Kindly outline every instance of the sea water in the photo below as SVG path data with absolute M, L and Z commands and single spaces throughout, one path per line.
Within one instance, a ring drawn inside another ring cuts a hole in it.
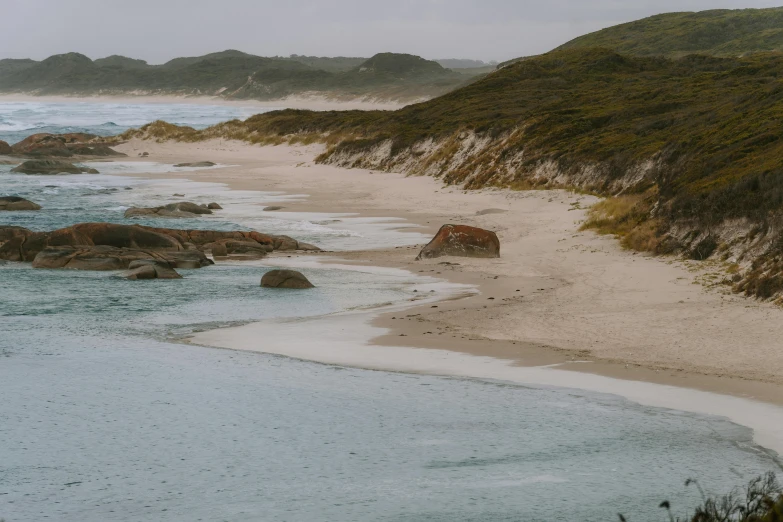
M 615 521 L 619 511 L 633 521 L 666 520 L 658 505 L 668 499 L 681 514 L 700 502 L 697 490 L 683 486 L 686 479 L 695 477 L 709 493 L 723 493 L 768 470 L 780 470 L 775 456 L 753 444 L 750 430 L 719 418 L 641 406 L 618 397 L 563 389 L 342 368 L 262 354 L 218 350 L 182 344 L 176 340 L 194 331 L 261 319 L 313 317 L 411 300 L 414 286 L 433 280 L 405 272 L 308 266 L 307 274 L 318 288 L 305 292 L 275 292 L 258 286 L 270 262 L 224 263 L 198 270 L 184 270 L 182 281 L 123 281 L 114 273 L 32 269 L 28 263 L 0 264 L 0 518 L 9 522 L 47 520 L 88 522 L 141 520 L 182 521 L 412 521 Z M 122 214 L 130 205 L 168 203 L 177 192 L 196 202 L 220 201 L 226 210 L 192 220 L 143 219 L 134 222 L 157 226 L 283 233 L 334 250 L 421 243 L 424 235 L 393 220 L 367 220 L 349 215 L 264 213 L 261 208 L 306 196 L 230 190 L 219 184 L 167 179 L 171 165 L 117 161 L 97 164 L 100 175 L 23 176 L 0 165 L 0 193 L 21 195 L 43 205 L 42 211 L 4 213 L 0 222 L 44 231 L 88 220 L 127 223 Z

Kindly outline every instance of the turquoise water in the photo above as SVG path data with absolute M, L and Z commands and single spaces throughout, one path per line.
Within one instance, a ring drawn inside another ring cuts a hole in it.
M 607 521 L 623 511 L 631 521 L 666 520 L 657 505 L 668 498 L 680 513 L 699 502 L 699 493 L 682 485 L 693 476 L 710 492 L 723 493 L 767 470 L 780 469 L 772 455 L 753 444 L 750 430 L 722 419 L 641 406 L 614 396 L 560 389 L 339 368 L 268 355 L 202 348 L 172 342 L 193 331 L 265 318 L 315 316 L 411 299 L 413 285 L 427 280 L 415 275 L 329 268 L 305 269 L 317 287 L 314 291 L 288 293 L 259 288 L 260 275 L 270 268 L 258 263 L 227 263 L 185 272 L 179 281 L 128 282 L 111 273 L 35 270 L 24 264 L 4 263 L 0 269 L 0 516 L 8 522 L 48 520 L 90 522 L 152 520 L 159 521 Z M 227 191 L 222 185 L 165 179 L 170 166 L 153 163 L 136 166 L 120 162 L 100 165 L 101 175 L 38 177 L 0 173 L 2 192 L 20 194 L 44 205 L 42 212 L 3 213 L 0 222 L 44 230 L 84 221 L 124 222 L 123 209 L 140 202 L 168 201 L 175 192 L 198 202 L 220 200 L 227 210 L 201 219 L 138 221 L 159 226 L 226 229 L 251 228 L 289 235 L 333 249 L 422 242 L 420 234 L 398 230 L 399 223 L 340 215 L 295 214 L 281 217 L 257 211 L 264 205 L 291 199 L 281 194 Z M 154 180 L 115 176 L 135 169 L 156 173 Z

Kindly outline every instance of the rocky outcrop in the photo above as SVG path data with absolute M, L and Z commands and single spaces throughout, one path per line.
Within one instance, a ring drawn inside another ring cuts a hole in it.
M 39 260 L 39 265 L 63 262 L 54 260 L 62 257 L 78 259 L 73 261 L 74 265 L 81 263 L 88 251 L 95 250 L 97 258 L 120 258 L 116 265 L 125 269 L 132 260 L 146 259 L 163 261 L 175 268 L 197 268 L 211 263 L 203 253 L 225 247 L 226 254 L 261 257 L 272 251 L 288 251 L 300 249 L 300 243 L 287 236 L 274 236 L 257 232 L 196 230 L 183 230 L 103 223 L 85 223 L 49 232 L 36 232 L 20 227 L 0 227 L 0 260 L 32 262 L 45 249 L 66 249 L 59 253 L 50 252 Z M 96 247 L 108 247 L 125 251 L 102 251 Z M 302 243 L 307 248 L 318 248 Z M 109 261 L 95 262 L 101 264 Z
M 29 160 L 12 169 L 11 172 L 35 175 L 77 174 L 83 173 L 98 174 L 97 170 L 92 168 L 82 167 L 67 162 L 56 160 Z
M 419 253 L 416 260 L 446 256 L 452 256 L 486 258 L 500 258 L 500 245 L 498 237 L 494 232 L 471 226 L 446 224 L 442 227 L 435 236 Z
M 40 210 L 42 207 L 35 203 L 23 198 L 15 196 L 6 196 L 4 197 L 0 197 L 0 211 L 31 211 Z
M 261 280 L 261 286 L 269 288 L 294 289 L 303 289 L 314 288 L 314 285 L 301 273 L 297 271 L 280 269 L 276 270 L 272 270 L 264 274 Z
M 30 157 L 61 157 L 84 156 L 126 156 L 120 153 L 97 141 L 99 137 L 93 134 L 81 133 L 54 134 L 46 133 L 38 133 L 30 136 L 12 146 L 12 153 Z
M 190 251 L 159 251 L 128 248 L 119 248 L 101 245 L 101 246 L 86 246 L 78 247 L 70 246 L 48 247 L 39 252 L 32 261 L 33 268 L 90 270 L 97 271 L 122 270 L 131 268 L 132 263 L 142 261 L 136 268 L 145 265 L 152 265 L 159 266 L 169 269 L 175 268 L 192 269 L 199 268 L 213 264 L 202 252 L 196 250 Z
M 182 163 L 174 165 L 174 167 L 182 168 L 183 167 L 211 167 L 216 165 L 215 163 L 208 161 L 204 161 L 200 162 Z
M 156 217 L 179 218 L 192 218 L 201 215 L 213 214 L 212 210 L 204 206 L 189 202 L 179 202 L 165 205 L 165 206 L 146 208 L 137 208 L 135 207 L 127 209 L 124 215 L 125 218 L 142 217 Z
M 11 154 L 13 153 L 13 149 L 11 147 L 7 142 L 0 140 L 0 155 L 6 155 Z

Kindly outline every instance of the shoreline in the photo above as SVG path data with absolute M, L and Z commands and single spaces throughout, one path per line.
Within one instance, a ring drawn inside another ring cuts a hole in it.
M 435 312 L 427 305 L 410 305 L 405 314 L 417 317 L 400 320 L 393 311 L 374 315 L 368 327 L 374 330 L 362 344 L 366 352 L 382 358 L 405 352 L 407 357 L 461 360 L 461 368 L 451 368 L 450 375 L 485 379 L 501 378 L 539 380 L 538 384 L 570 387 L 617 394 L 641 403 L 656 399 L 655 395 L 667 395 L 665 407 L 726 416 L 759 432 L 759 444 L 783 452 L 783 401 L 783 386 L 773 379 L 741 378 L 725 370 L 675 368 L 646 363 L 632 357 L 610 358 L 575 345 L 553 343 L 543 339 L 520 339 L 503 330 L 488 337 L 486 328 L 475 328 L 470 323 L 455 329 L 455 321 L 469 314 L 484 319 L 509 306 L 512 313 L 519 304 L 516 289 L 539 307 L 547 292 L 570 287 L 557 279 L 529 273 L 527 283 L 517 276 L 510 287 L 509 276 L 499 269 L 510 260 L 502 258 L 498 261 L 446 258 L 414 263 L 415 246 L 381 250 L 337 253 L 338 260 L 332 261 L 328 255 L 317 256 L 321 263 L 335 262 L 400 268 L 478 287 L 480 295 L 437 303 Z M 193 154 L 229 154 L 238 168 L 173 174 L 169 177 L 223 183 L 233 189 L 277 191 L 310 195 L 304 201 L 287 205 L 288 211 L 354 212 L 363 216 L 402 217 L 423 227 L 421 231 L 432 234 L 449 217 L 428 212 L 393 211 L 368 204 L 379 197 L 369 189 L 380 185 L 386 188 L 386 200 L 395 198 L 387 192 L 400 188 L 405 193 L 425 188 L 428 196 L 440 190 L 469 199 L 525 198 L 536 207 L 545 206 L 556 198 L 581 201 L 595 199 L 561 191 L 509 194 L 498 191 L 466 193 L 452 187 L 440 187 L 432 178 L 407 178 L 396 174 L 353 171 L 311 164 L 318 147 L 253 147 L 238 143 L 154 144 L 147 142 L 126 143 L 123 151 L 150 149 L 150 161 L 196 159 Z M 574 230 L 574 237 L 590 236 L 591 241 L 616 250 L 603 253 L 618 255 L 630 262 L 654 263 L 668 271 L 687 271 L 672 260 L 652 259 L 620 251 L 613 240 Z M 735 296 L 717 295 L 700 287 L 695 290 L 731 309 L 746 308 L 765 315 L 779 310 Z M 231 346 L 212 338 L 208 344 L 197 341 L 209 337 L 209 332 L 200 333 L 194 343 L 235 349 L 253 335 L 235 336 L 226 328 L 211 332 L 231 339 Z M 472 375 L 465 369 L 478 359 L 490 361 L 477 366 L 493 369 L 491 374 Z M 320 360 L 311 353 L 304 358 L 330 364 L 365 367 L 345 359 Z M 716 393 L 720 394 L 721 402 L 733 405 L 734 412 L 715 411 Z M 426 373 L 439 374 L 430 363 L 420 362 Z M 500 223 L 506 212 L 484 216 Z M 690 397 L 690 406 L 677 396 L 677 390 Z M 334 197 L 350 183 L 350 194 Z M 392 364 L 373 369 L 399 370 Z M 549 280 L 550 288 L 540 289 L 542 280 Z M 766 427 L 748 417 L 767 420 Z M 694 292 L 689 280 L 684 295 Z M 580 257 L 589 256 L 591 250 L 585 249 Z M 440 265 L 447 260 L 459 265 Z M 405 371 L 417 372 L 416 368 L 406 367 Z M 357 191 L 365 197 L 356 199 Z M 350 200 L 362 203 L 345 204 Z
M 141 94 L 103 95 L 88 96 L 80 95 L 44 95 L 40 96 L 28 93 L 5 93 L 0 95 L 0 103 L 30 102 L 49 103 L 120 103 L 143 104 L 179 104 L 248 107 L 256 107 L 260 109 L 300 109 L 318 111 L 341 110 L 396 110 L 412 102 L 377 101 L 364 99 L 348 100 L 339 100 L 331 99 L 320 96 L 293 96 L 282 99 L 269 101 L 253 100 L 227 100 L 219 97 L 205 96 L 148 95 Z

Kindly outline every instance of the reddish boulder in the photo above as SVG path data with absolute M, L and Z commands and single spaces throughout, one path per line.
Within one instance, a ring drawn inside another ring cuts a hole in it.
M 298 289 L 303 289 L 314 288 L 314 286 L 304 275 L 297 271 L 291 270 L 272 270 L 264 274 L 261 280 L 261 286 L 271 288 Z
M 474 257 L 483 258 L 500 258 L 500 245 L 498 237 L 494 232 L 470 226 L 448 224 L 441 227 L 435 237 L 421 250 L 416 260 L 446 256 Z

